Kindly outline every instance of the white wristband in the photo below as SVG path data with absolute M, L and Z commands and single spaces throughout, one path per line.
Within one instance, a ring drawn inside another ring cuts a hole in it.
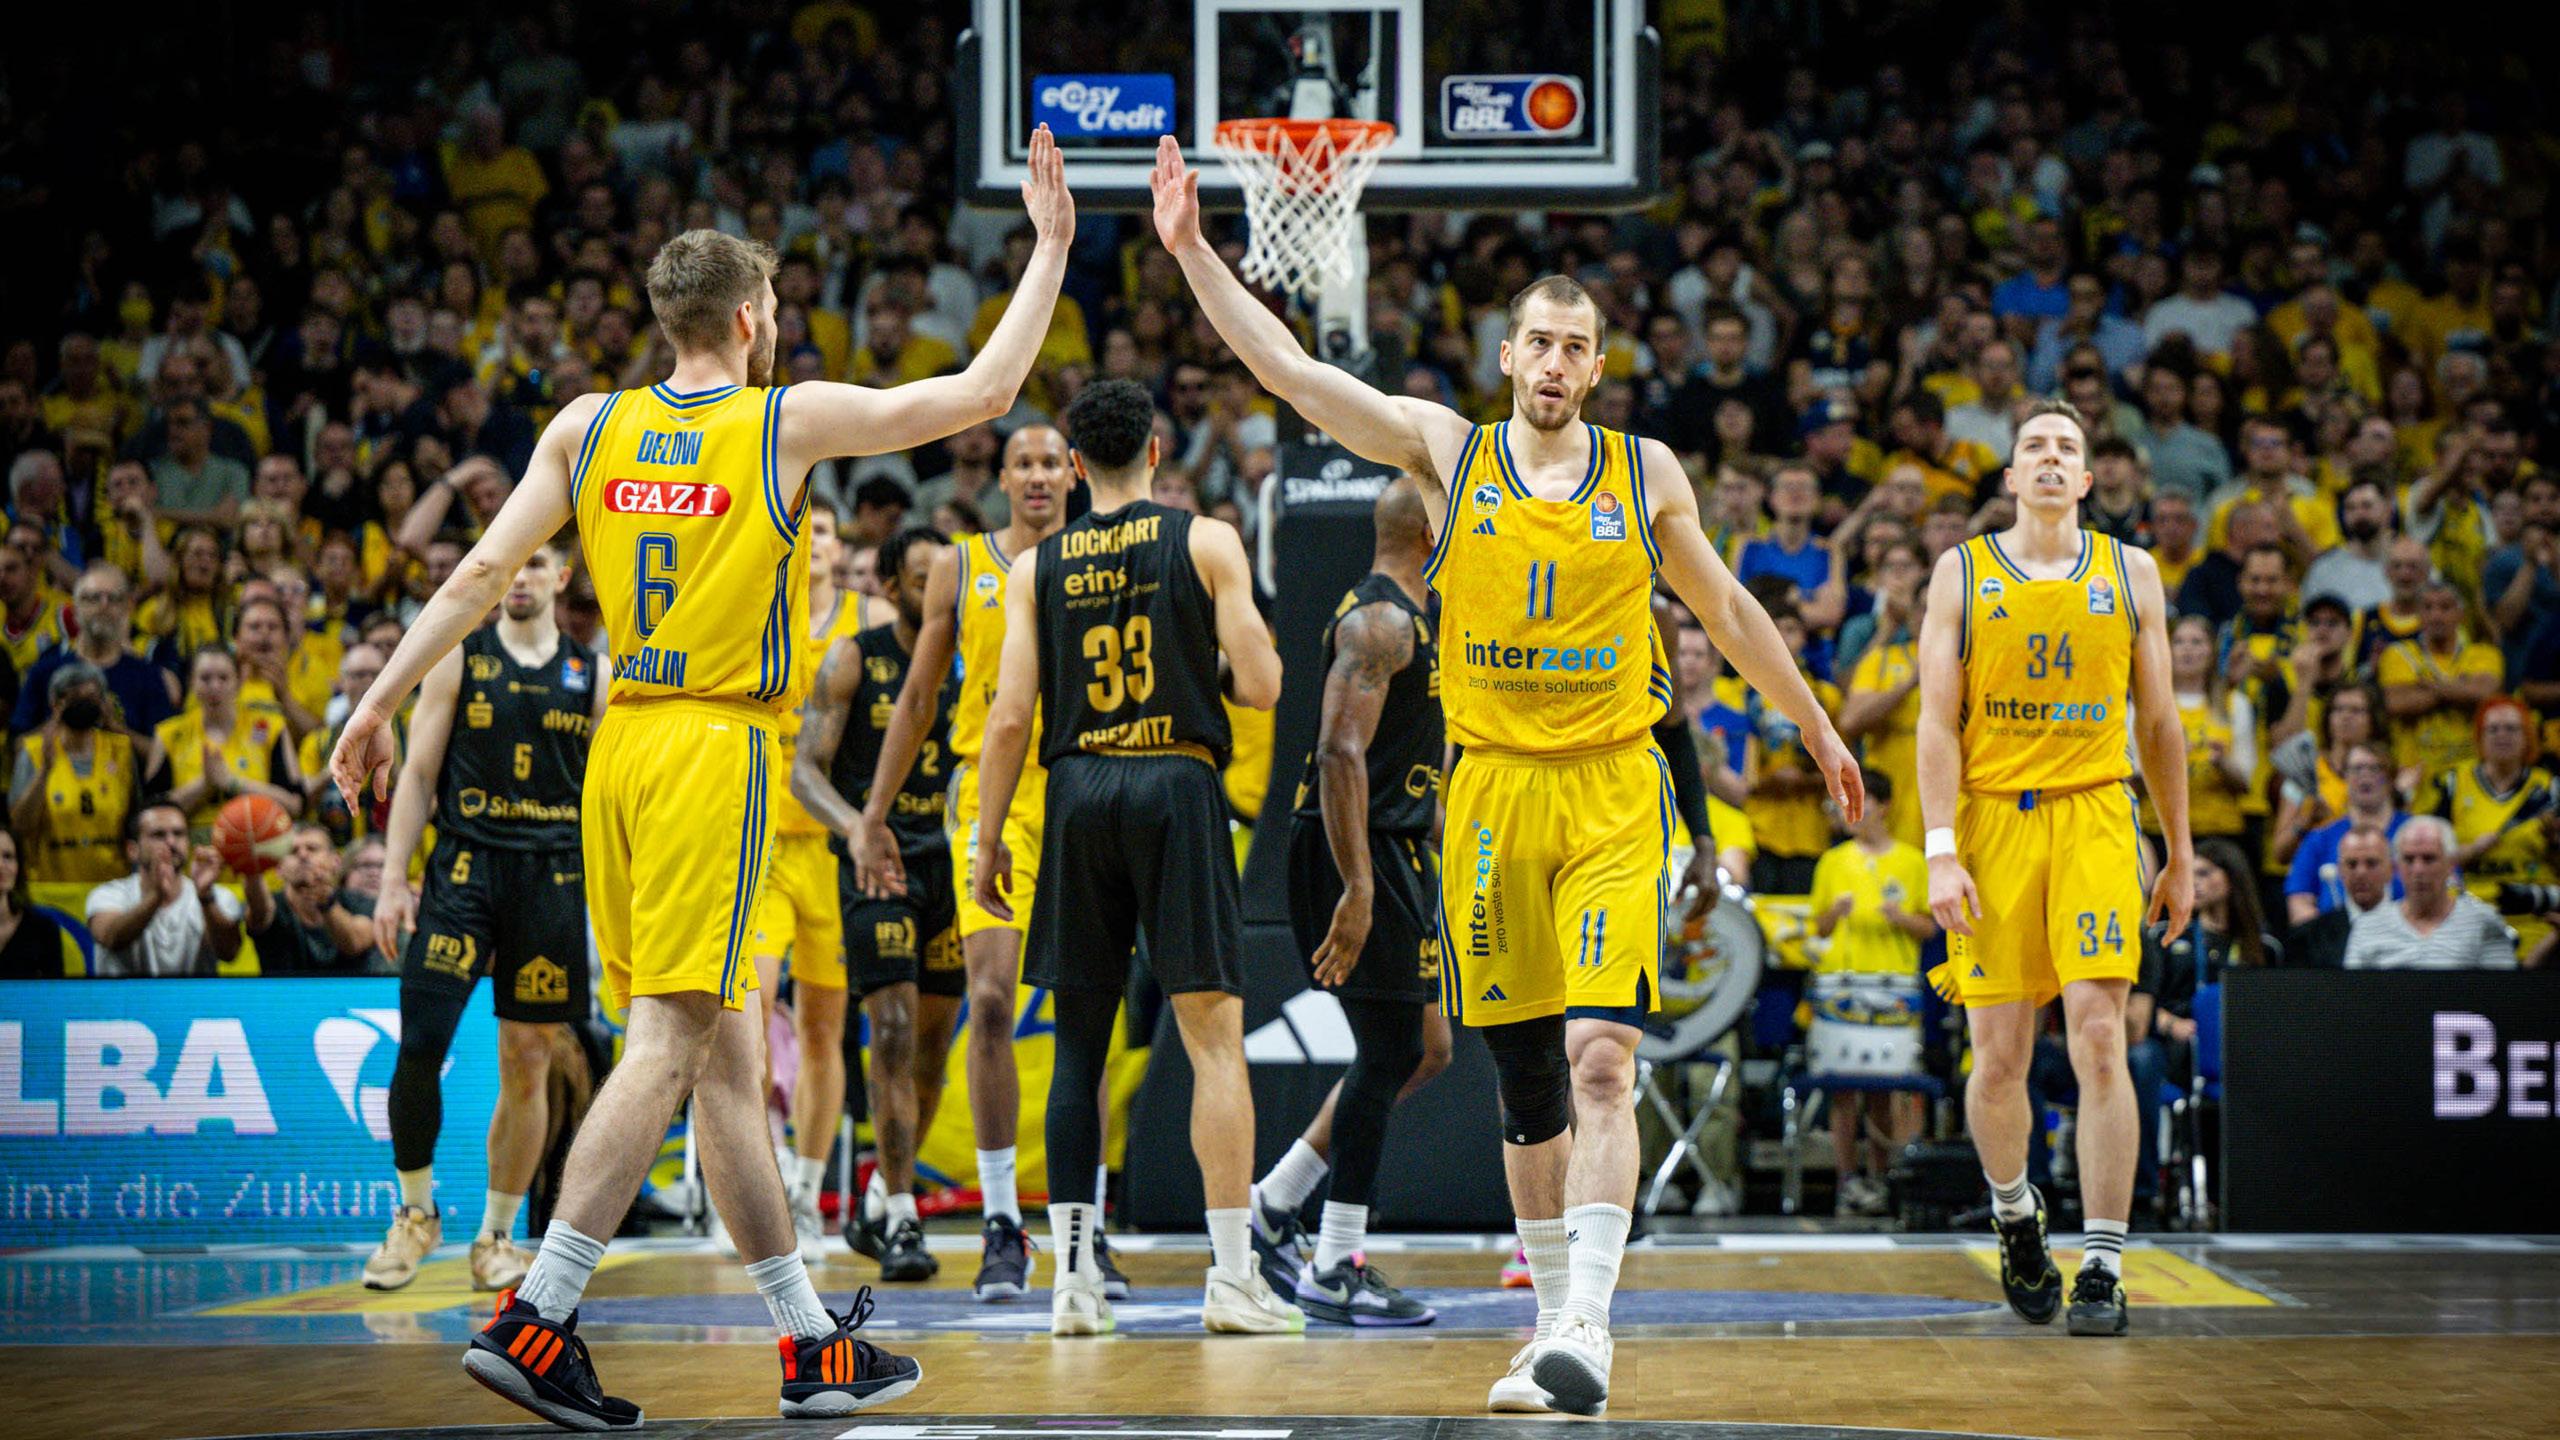
M 1954 857 L 1958 851 L 1953 827 L 1936 827 L 1926 831 L 1924 837 L 1924 858 L 1933 859 L 1943 856 Z

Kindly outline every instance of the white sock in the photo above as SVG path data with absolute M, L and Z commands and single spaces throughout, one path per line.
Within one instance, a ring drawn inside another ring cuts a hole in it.
M 540 1249 L 517 1291 L 518 1298 L 536 1309 L 546 1320 L 563 1321 L 575 1310 L 604 1253 L 605 1242 L 585 1236 L 555 1217 L 547 1228 Z
M 982 1196 L 982 1210 L 988 1220 L 1003 1216 L 1019 1225 L 1021 1213 L 1017 1190 L 1016 1147 L 1008 1146 L 996 1150 L 980 1149 L 975 1152 Z
M 903 1223 L 920 1223 L 916 1200 L 912 1193 L 899 1193 L 885 1196 L 884 1215 L 886 1223 L 892 1228 Z
M 484 1211 L 479 1233 L 484 1236 L 511 1236 L 524 1196 L 520 1194 L 509 1194 L 492 1189 L 485 1192 Z
M 786 1179 L 790 1203 L 795 1210 L 813 1209 L 823 1186 L 826 1168 L 826 1156 L 812 1158 L 793 1154 L 783 1172 Z
M 1206 1209 L 1205 1218 L 1213 1251 L 1213 1264 L 1240 1281 L 1254 1272 L 1255 1264 L 1250 1238 L 1250 1209 L 1246 1208 Z
M 1568 1229 L 1572 1292 L 1564 1308 L 1567 1315 L 1580 1318 L 1605 1330 L 1632 1219 L 1629 1209 L 1599 1202 L 1569 1207 L 1564 1216 Z
M 1557 1318 L 1569 1297 L 1572 1282 L 1567 1221 L 1561 1217 L 1542 1219 L 1518 1219 L 1515 1225 L 1528 1261 L 1538 1308 L 1535 1338 L 1541 1342 L 1550 1337 Z
M 433 1196 L 433 1177 L 432 1166 L 411 1170 L 396 1171 L 403 1206 L 415 1208 L 430 1215 L 437 1214 Z
M 2101 1268 L 2119 1280 L 2122 1276 L 2122 1251 L 2128 1227 L 2125 1221 L 2091 1219 L 2084 1221 L 2083 1269 L 2093 1266 Z
M 2016 1221 L 2032 1216 L 2035 1209 L 2034 1198 L 2023 1171 L 2014 1181 L 2003 1183 L 1985 1172 L 1993 1193 L 1995 1216 L 2002 1221 Z
M 1322 1208 L 1321 1227 L 1314 1262 L 1314 1269 L 1320 1273 L 1353 1257 L 1365 1244 L 1369 1210 L 1367 1206 L 1327 1200 Z
M 1300 1137 L 1254 1188 L 1256 1201 L 1272 1210 L 1294 1214 L 1329 1170 L 1327 1161 Z
M 876 1164 L 862 1196 L 862 1217 L 868 1221 L 879 1222 L 885 1214 L 887 1194 L 882 1170 Z
M 1107 1210 L 1108 1184 L 1108 1169 L 1107 1162 L 1097 1162 L 1094 1195 L 1094 1203 L 1098 1212 Z
M 816 1339 L 832 1334 L 837 1324 L 827 1313 L 812 1284 L 805 1264 L 795 1250 L 747 1265 L 745 1269 L 766 1302 L 777 1329 L 785 1335 L 801 1339 Z
M 1057 1283 L 1101 1283 L 1093 1248 L 1099 1222 L 1098 1206 L 1070 1202 L 1052 1203 L 1048 1208 L 1054 1251 L 1057 1256 Z

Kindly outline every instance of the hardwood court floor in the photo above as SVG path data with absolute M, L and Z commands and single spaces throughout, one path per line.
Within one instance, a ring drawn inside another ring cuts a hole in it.
M 2560 1242 L 2136 1246 L 2136 1338 L 2076 1341 L 2011 1320 L 1973 1242 L 1868 1238 L 1873 1248 L 1833 1249 L 1834 1237 L 1764 1235 L 1631 1253 L 1620 1298 L 1611 1421 L 1716 1421 L 2063 1437 L 2266 1437 L 2270 1440 L 2521 1440 L 2552 1435 L 2560 1408 Z M 370 1298 L 351 1284 L 358 1256 L 0 1258 L 0 1340 L 0 1378 L 8 1436 L 138 1437 L 514 1424 L 525 1418 L 460 1375 L 456 1345 L 487 1308 L 433 1272 L 409 1293 Z M 1045 1293 L 1009 1306 L 974 1307 L 961 1294 L 976 1257 L 956 1235 L 934 1286 L 884 1292 L 872 1326 L 926 1367 L 918 1393 L 864 1418 L 939 1415 L 1473 1416 L 1520 1337 L 1485 1317 L 1526 1297 L 1487 1295 L 1499 1252 L 1437 1249 L 1378 1257 L 1401 1284 L 1445 1306 L 1441 1327 L 1390 1334 L 1317 1328 L 1304 1338 L 1207 1337 L 1182 1328 L 1204 1258 L 1197 1250 L 1123 1252 L 1141 1300 L 1124 1310 L 1128 1333 L 1100 1340 L 1052 1341 L 1045 1333 Z M 583 1322 L 608 1385 L 660 1417 L 771 1416 L 777 1365 L 760 1306 L 733 1261 L 660 1249 L 622 1258 L 599 1275 Z M 850 1257 L 821 1267 L 820 1285 L 836 1303 L 873 1268 Z

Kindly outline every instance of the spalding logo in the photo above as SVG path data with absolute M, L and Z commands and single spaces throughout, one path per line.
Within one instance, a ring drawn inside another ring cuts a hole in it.
M 726 513 L 731 503 L 731 494 L 724 486 L 694 481 L 616 480 L 609 483 L 605 498 L 606 510 L 615 513 L 701 518 L 716 518 Z

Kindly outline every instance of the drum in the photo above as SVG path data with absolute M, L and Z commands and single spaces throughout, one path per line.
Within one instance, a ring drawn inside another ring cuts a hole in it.
M 1638 1046 L 1638 1057 L 1660 1064 L 1686 1059 L 1734 1027 L 1746 1013 L 1761 977 L 1765 956 L 1764 936 L 1750 896 L 1721 874 L 1720 902 L 1704 917 L 1690 922 L 1677 910 L 1669 917 L 1661 968 L 1661 1021 L 1669 1022 L 1666 1034 L 1661 1026 L 1652 1027 Z M 1675 852 L 1674 874 L 1685 869 L 1687 855 Z
M 1831 973 L 1814 975 L 1807 990 L 1814 1015 L 1807 1036 L 1807 1069 L 1811 1074 L 1886 1079 L 1917 1075 L 1922 1064 L 1921 989 L 1918 977 L 1881 974 Z

